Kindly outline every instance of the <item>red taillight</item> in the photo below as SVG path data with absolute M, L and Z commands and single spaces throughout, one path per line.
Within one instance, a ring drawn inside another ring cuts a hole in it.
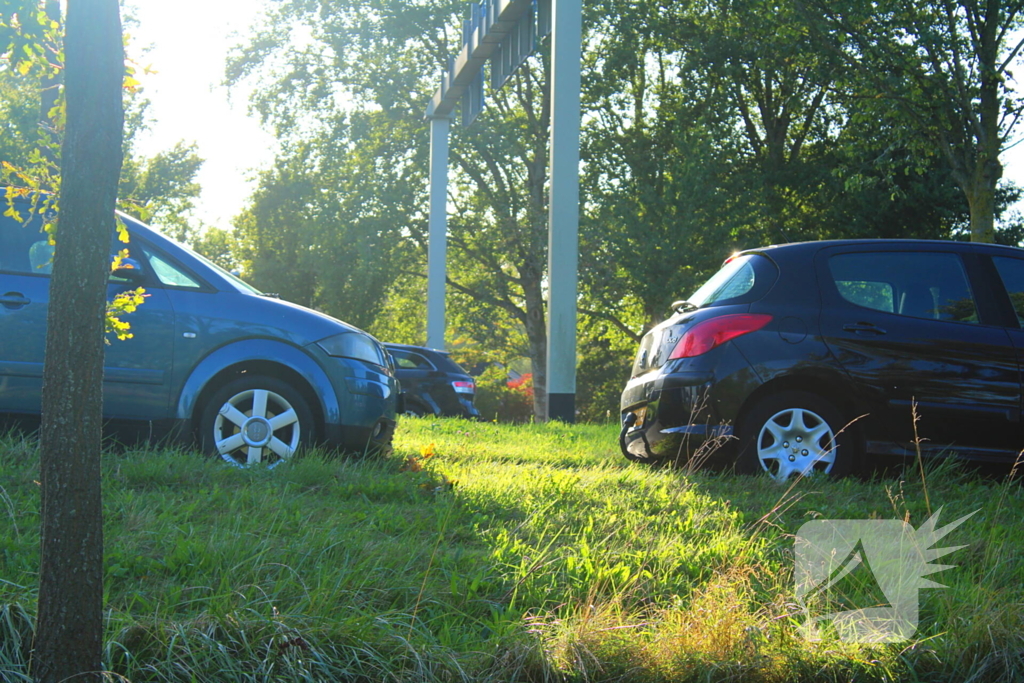
M 475 394 L 475 384 L 471 381 L 453 381 L 452 385 L 456 393 Z
M 772 320 L 772 316 L 764 314 L 736 314 L 712 318 L 696 324 L 682 336 L 669 356 L 669 360 L 699 356 L 724 343 L 739 336 L 761 329 Z

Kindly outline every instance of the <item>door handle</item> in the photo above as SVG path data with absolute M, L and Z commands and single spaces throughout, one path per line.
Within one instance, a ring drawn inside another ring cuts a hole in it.
M 8 292 L 1 296 L 0 297 L 0 305 L 10 309 L 17 309 L 29 304 L 31 300 L 24 297 L 24 295 L 19 292 Z
M 850 323 L 843 325 L 843 330 L 861 335 L 881 335 L 886 334 L 886 330 L 871 323 L 861 322 L 856 323 Z

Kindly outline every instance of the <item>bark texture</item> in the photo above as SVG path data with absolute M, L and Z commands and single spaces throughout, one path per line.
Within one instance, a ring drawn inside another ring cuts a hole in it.
M 101 680 L 103 545 L 100 465 L 105 305 L 112 230 L 118 179 L 122 162 L 124 58 L 118 0 L 69 0 L 65 26 L 65 84 L 67 120 L 61 151 L 61 189 L 56 250 L 51 285 L 42 397 L 42 424 L 40 436 L 42 503 L 40 589 L 32 675 L 40 683 Z

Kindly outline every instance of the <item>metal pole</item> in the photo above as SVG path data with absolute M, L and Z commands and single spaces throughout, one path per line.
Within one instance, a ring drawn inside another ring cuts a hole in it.
M 579 205 L 580 70 L 582 33 L 582 0 L 553 0 L 551 174 L 550 187 L 548 272 L 550 281 L 547 326 L 547 377 L 549 418 L 575 422 L 577 281 Z
M 448 149 L 450 120 L 445 117 L 431 118 L 430 181 L 427 304 L 427 332 L 426 347 L 445 350 L 445 294 L 447 235 L 447 191 Z

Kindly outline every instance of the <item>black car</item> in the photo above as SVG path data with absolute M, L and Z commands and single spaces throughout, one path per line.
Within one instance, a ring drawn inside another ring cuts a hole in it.
M 621 400 L 622 426 L 620 445 L 627 459 L 643 461 L 734 458 L 739 471 L 765 472 L 778 479 L 820 471 L 840 476 L 853 470 L 866 454 L 911 455 L 917 443 L 924 454 L 1013 462 L 1024 445 L 1021 420 L 1021 369 L 1024 356 L 1024 250 L 993 245 L 936 241 L 858 240 L 792 244 L 754 249 L 736 255 L 688 300 L 675 303 L 672 317 L 645 334 Z
M 387 343 L 385 347 L 391 355 L 394 362 L 396 376 L 401 384 L 401 412 L 408 415 L 423 416 L 451 416 L 478 419 L 481 415 L 474 405 L 475 389 L 474 378 L 449 357 L 448 352 L 417 346 Z

